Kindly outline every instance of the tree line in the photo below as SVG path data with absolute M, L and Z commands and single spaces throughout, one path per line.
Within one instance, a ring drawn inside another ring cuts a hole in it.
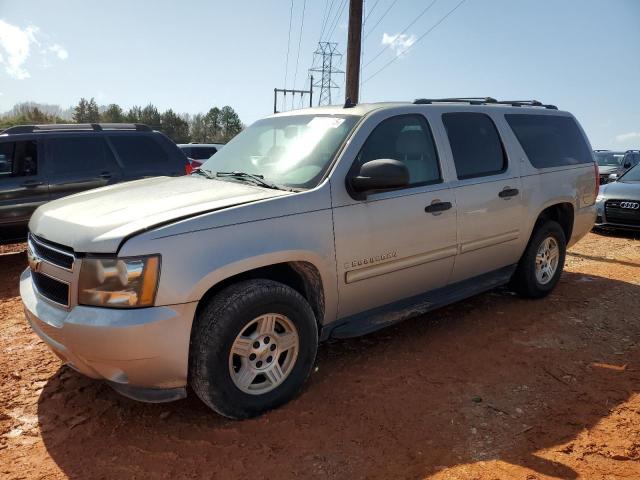
M 89 99 L 81 98 L 77 105 L 71 109 L 71 121 L 77 123 L 142 123 L 162 132 L 177 143 L 225 143 L 239 133 L 244 127 L 238 115 L 231 106 L 211 107 L 208 112 L 193 115 L 185 114 L 178 114 L 171 109 L 161 112 L 151 103 L 144 107 L 133 106 L 127 110 L 115 103 L 100 107 L 94 98 Z M 0 130 L 16 125 L 24 124 L 69 123 L 69 118 L 62 117 L 66 112 L 54 105 L 41 105 L 29 102 L 16 105 L 0 119 Z

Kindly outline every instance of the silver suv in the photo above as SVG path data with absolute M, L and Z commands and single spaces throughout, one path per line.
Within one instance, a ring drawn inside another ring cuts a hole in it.
M 417 100 L 412 103 L 390 103 L 306 109 L 267 117 L 250 126 L 192 175 L 178 178 L 158 177 L 106 187 L 51 202 L 37 209 L 30 222 L 29 267 L 21 276 L 20 288 L 27 318 L 36 333 L 71 367 L 91 377 L 104 379 L 124 396 L 157 403 L 185 397 L 187 383 L 205 403 L 221 415 L 244 419 L 285 403 L 301 389 L 313 366 L 319 341 L 361 335 L 507 283 L 525 298 L 542 298 L 554 288 L 562 271 L 566 248 L 591 230 L 596 214 L 597 170 L 587 138 L 572 115 L 540 102 L 497 102 L 492 99 Z

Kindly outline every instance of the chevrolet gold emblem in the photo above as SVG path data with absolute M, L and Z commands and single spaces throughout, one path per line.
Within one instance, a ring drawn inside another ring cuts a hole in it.
M 42 261 L 42 259 L 36 255 L 33 251 L 30 246 L 27 249 L 27 255 L 29 268 L 34 272 L 39 272 L 41 267 Z

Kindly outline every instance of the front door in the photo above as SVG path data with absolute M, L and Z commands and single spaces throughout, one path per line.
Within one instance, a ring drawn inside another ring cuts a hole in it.
M 367 161 L 378 159 L 394 159 L 404 162 L 410 172 L 410 184 L 406 188 L 369 194 L 365 200 L 352 200 L 345 204 L 334 204 L 333 210 L 339 294 L 338 318 L 343 318 L 425 292 L 446 285 L 452 270 L 456 249 L 456 206 L 453 192 L 444 181 L 430 126 L 422 114 L 405 114 L 384 119 L 371 132 L 354 160 L 352 171 Z
M 39 155 L 38 143 L 34 140 L 27 141 L 0 141 L 0 242 L 23 236 L 28 222 L 31 215 L 36 208 L 50 199 L 46 177 L 42 171 L 41 155 Z

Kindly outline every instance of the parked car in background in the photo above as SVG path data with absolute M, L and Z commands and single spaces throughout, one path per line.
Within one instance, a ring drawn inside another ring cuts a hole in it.
M 159 176 L 173 176 L 184 175 L 187 168 L 187 159 L 172 141 L 163 134 L 141 124 L 54 124 L 11 127 L 0 133 L 0 243 L 26 239 L 26 229 L 30 216 L 37 207 L 51 200 L 83 191 L 130 180 Z
M 621 151 L 601 150 L 594 150 L 594 157 L 598 166 L 600 184 L 606 184 L 609 180 L 609 175 L 614 174 L 621 175 L 625 170 L 623 163 L 623 159 L 625 156 L 625 152 Z
M 191 143 L 187 144 L 178 144 L 178 146 L 186 155 L 189 161 L 189 167 L 186 173 L 190 173 L 195 169 L 199 167 L 219 150 L 223 148 L 224 144 L 208 144 Z
M 636 165 L 608 184 L 601 187 L 597 200 L 597 210 L 596 227 L 600 228 L 625 229 L 629 229 L 640 230 L 640 163 Z
M 158 178 L 108 187 L 52 202 L 37 209 L 30 222 L 29 263 L 19 282 L 27 319 L 37 334 L 69 365 L 90 377 L 104 379 L 117 391 L 135 399 L 157 402 L 184 398 L 188 383 L 209 408 L 231 418 L 247 418 L 283 404 L 299 391 L 312 370 L 319 341 L 361 335 L 504 284 L 527 298 L 543 298 L 555 288 L 563 269 L 566 249 L 591 230 L 596 216 L 597 170 L 588 140 L 573 115 L 536 101 L 498 102 L 492 99 L 421 99 L 414 102 L 310 108 L 274 115 L 254 123 L 191 175 L 178 178 Z

